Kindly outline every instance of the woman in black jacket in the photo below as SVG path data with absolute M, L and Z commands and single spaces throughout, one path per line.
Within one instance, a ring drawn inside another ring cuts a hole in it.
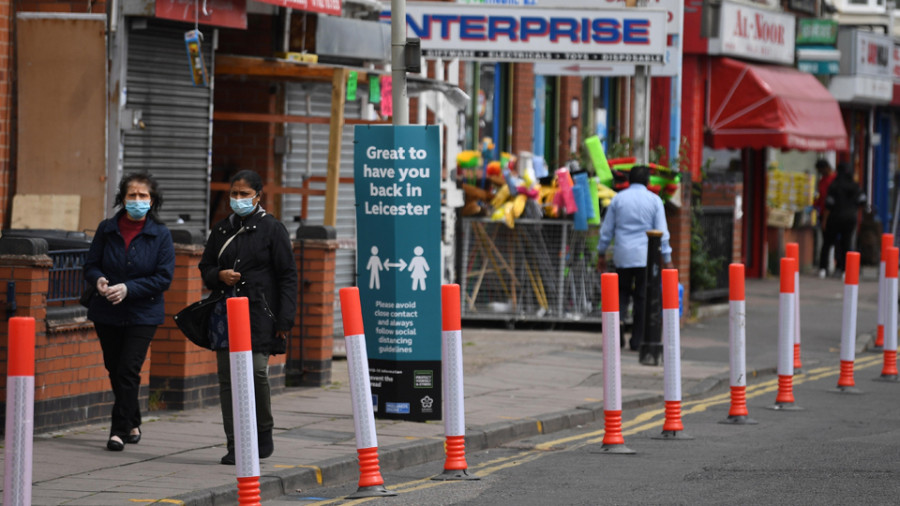
M 266 212 L 259 204 L 263 187 L 260 176 L 253 171 L 242 170 L 231 178 L 230 201 L 233 214 L 213 227 L 199 266 L 204 283 L 215 295 L 223 297 L 212 314 L 209 330 L 212 350 L 216 349 L 222 413 L 227 442 L 227 453 L 221 460 L 222 464 L 231 465 L 235 464 L 234 443 L 234 423 L 232 409 L 230 364 L 225 298 L 230 297 L 247 297 L 249 302 L 259 453 L 259 458 L 266 458 L 275 451 L 272 436 L 274 421 L 271 410 L 268 376 L 268 356 L 284 352 L 285 344 L 295 319 L 298 285 L 296 268 L 291 240 L 284 225 Z
M 123 207 L 115 216 L 100 223 L 92 241 L 84 267 L 85 280 L 98 290 L 88 303 L 88 318 L 93 322 L 102 347 L 104 364 L 108 372 L 115 399 L 112 411 L 112 422 L 107 448 L 112 451 L 123 451 L 125 443 L 136 444 L 141 440 L 141 416 L 139 405 L 140 374 L 152 338 L 158 325 L 163 324 L 165 316 L 163 292 L 168 289 L 173 277 L 175 258 L 173 243 L 170 232 L 157 218 L 157 212 L 163 201 L 155 180 L 147 174 L 130 174 L 121 180 L 114 205 Z

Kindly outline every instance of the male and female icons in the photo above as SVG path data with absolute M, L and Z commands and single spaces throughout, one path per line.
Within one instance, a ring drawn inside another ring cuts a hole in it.
M 414 257 L 408 264 L 402 259 L 395 263 L 391 263 L 389 258 L 382 261 L 378 255 L 379 250 L 377 246 L 372 246 L 370 259 L 367 263 L 366 268 L 370 273 L 369 288 L 377 290 L 381 288 L 380 279 L 380 271 L 388 271 L 392 268 L 396 268 L 400 271 L 407 270 L 410 274 L 412 281 L 412 290 L 416 291 L 420 290 L 424 291 L 426 287 L 425 279 L 430 268 L 423 254 L 424 250 L 420 245 L 414 248 Z

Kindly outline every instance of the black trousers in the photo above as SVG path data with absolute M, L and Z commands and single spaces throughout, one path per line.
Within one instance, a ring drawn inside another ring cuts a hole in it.
M 646 304 L 646 290 L 647 280 L 645 267 L 638 267 L 634 268 L 616 268 L 618 276 L 621 331 L 621 335 L 624 339 L 624 323 L 629 303 L 633 298 L 633 315 L 632 331 L 629 345 L 632 350 L 637 350 L 642 342 L 644 335 L 644 316 Z
M 819 269 L 827 269 L 828 263 L 828 254 L 831 247 L 835 247 L 834 257 L 837 271 L 845 271 L 845 261 L 846 253 L 851 250 L 851 243 L 856 224 L 856 218 L 840 219 L 836 217 L 830 217 L 827 222 L 823 235 L 823 244 L 820 252 L 819 265 Z
M 112 411 L 112 422 L 110 434 L 123 438 L 130 433 L 132 429 L 141 425 L 141 416 L 138 398 L 140 387 L 140 373 L 157 326 L 149 325 L 117 326 L 94 323 L 101 344 L 105 366 L 108 372 L 115 399 Z

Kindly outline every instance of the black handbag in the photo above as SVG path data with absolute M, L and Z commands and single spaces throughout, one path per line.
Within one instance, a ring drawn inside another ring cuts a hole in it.
M 88 285 L 81 295 L 78 303 L 86 308 L 90 308 L 90 302 L 94 295 L 98 293 L 97 289 L 95 285 Z
M 202 348 L 211 350 L 212 346 L 209 335 L 209 327 L 210 317 L 217 303 L 224 299 L 224 293 L 221 291 L 215 291 L 209 297 L 193 303 L 180 311 L 174 316 L 175 323 L 188 339 L 193 343 Z

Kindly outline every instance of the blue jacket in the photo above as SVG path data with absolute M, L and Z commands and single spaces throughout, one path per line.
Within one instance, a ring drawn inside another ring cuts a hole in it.
M 119 230 L 118 221 L 124 210 L 101 222 L 92 241 L 84 269 L 85 280 L 94 287 L 99 277 L 106 277 L 110 286 L 124 282 L 127 288 L 126 298 L 115 306 L 98 294 L 91 298 L 87 317 L 93 322 L 111 325 L 161 325 L 165 318 L 163 292 L 168 289 L 172 281 L 175 261 L 174 247 L 170 232 L 166 227 L 149 216 L 142 230 L 131 242 L 126 252 L 124 239 Z

